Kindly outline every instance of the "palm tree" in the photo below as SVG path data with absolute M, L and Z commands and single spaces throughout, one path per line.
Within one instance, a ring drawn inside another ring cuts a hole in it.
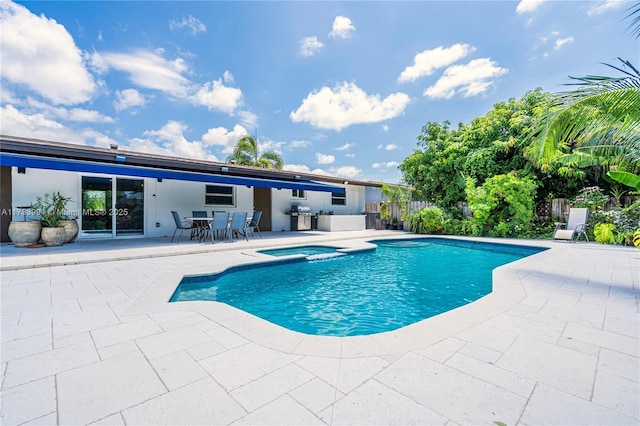
M 615 180 L 640 190 L 640 145 L 640 72 L 628 61 L 618 58 L 622 65 L 603 64 L 621 73 L 617 77 L 600 76 L 570 77 L 577 89 L 556 94 L 548 108 L 548 113 L 531 134 L 532 141 L 527 150 L 527 156 L 540 167 L 545 168 L 552 164 L 563 166 L 566 170 L 597 165 L 609 170 L 608 176 Z M 640 36 L 640 3 L 630 9 L 629 17 L 635 17 L 630 27 L 636 38 Z
M 280 170 L 284 167 L 284 162 L 281 156 L 276 151 L 267 151 L 259 153 L 257 140 L 252 136 L 246 135 L 238 140 L 232 154 L 227 157 L 226 161 L 229 162 L 235 161 L 235 164 L 261 167 Z

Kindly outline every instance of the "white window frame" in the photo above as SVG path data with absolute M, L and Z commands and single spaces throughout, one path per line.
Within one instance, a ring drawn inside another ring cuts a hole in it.
M 294 199 L 307 199 L 306 190 L 300 189 L 292 189 L 292 194 L 291 198 Z M 299 194 L 302 193 L 302 195 Z
M 224 185 L 206 184 L 205 187 L 205 197 L 204 201 L 206 206 L 219 206 L 236 207 L 236 193 L 235 186 Z M 208 203 L 208 197 L 220 197 L 229 198 L 231 204 L 227 203 L 222 204 L 218 203 Z M 231 188 L 231 194 L 224 192 L 217 192 L 213 191 L 209 192 L 209 190 L 214 188 Z
M 332 192 L 331 193 L 331 205 L 334 206 L 345 206 L 347 205 L 347 201 L 346 190 L 344 195 L 343 195 Z M 341 202 L 336 202 L 338 201 L 343 201 Z

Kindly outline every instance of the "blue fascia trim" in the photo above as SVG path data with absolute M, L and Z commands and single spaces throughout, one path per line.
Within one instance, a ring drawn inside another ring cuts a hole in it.
M 77 172 L 95 173 L 152 178 L 158 178 L 209 183 L 222 184 L 240 185 L 281 189 L 292 189 L 327 192 L 341 195 L 345 194 L 345 188 L 333 186 L 317 182 L 303 181 L 291 181 L 210 174 L 164 169 L 119 164 L 101 163 L 53 158 L 47 158 L 0 152 L 0 166 L 23 167 L 41 169 Z

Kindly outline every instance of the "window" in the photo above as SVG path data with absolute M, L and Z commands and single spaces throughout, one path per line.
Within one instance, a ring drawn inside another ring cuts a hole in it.
M 303 199 L 306 198 L 305 191 L 306 190 L 298 189 L 292 189 L 292 198 L 299 198 Z
M 346 205 L 346 191 L 345 194 L 340 194 L 332 192 L 331 195 L 331 204 L 334 205 Z
M 234 191 L 232 186 L 228 186 L 206 185 L 205 204 L 208 205 L 216 205 L 233 206 L 235 205 L 234 198 Z

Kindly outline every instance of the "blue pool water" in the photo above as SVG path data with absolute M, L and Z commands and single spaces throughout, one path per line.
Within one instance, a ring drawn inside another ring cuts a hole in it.
M 261 253 L 274 256 L 284 256 L 298 254 L 308 255 L 326 254 L 331 253 L 335 253 L 337 249 L 336 247 L 307 245 L 309 246 L 302 246 L 294 247 L 263 250 L 257 251 Z
M 377 249 L 323 260 L 308 261 L 303 258 L 293 261 L 235 267 L 221 273 L 205 277 L 184 277 L 170 301 L 211 300 L 225 303 L 292 330 L 313 335 L 346 336 L 365 335 L 394 330 L 469 303 L 491 292 L 491 273 L 494 268 L 538 252 L 543 249 L 526 247 L 431 238 L 425 239 L 381 240 L 372 241 Z

